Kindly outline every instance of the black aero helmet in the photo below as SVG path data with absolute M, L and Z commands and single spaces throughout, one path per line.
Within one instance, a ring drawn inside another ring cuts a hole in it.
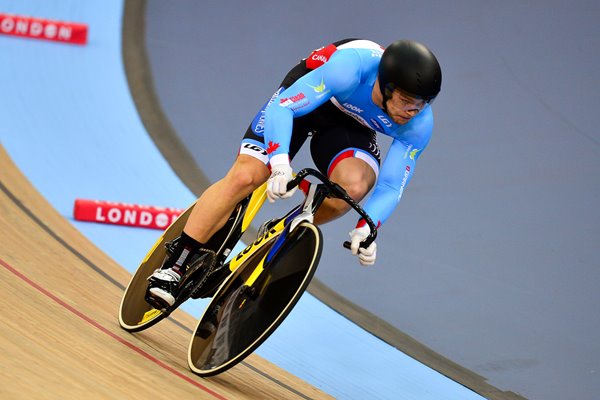
M 393 90 L 399 90 L 411 96 L 431 103 L 440 92 L 442 76 L 440 66 L 434 54 L 424 45 L 415 41 L 407 40 L 398 40 L 386 48 L 380 61 L 378 73 L 379 85 L 385 103 L 391 98 Z

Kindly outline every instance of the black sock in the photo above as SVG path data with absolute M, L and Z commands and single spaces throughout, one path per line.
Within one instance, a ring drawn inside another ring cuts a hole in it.
M 184 232 L 183 231 L 176 244 L 172 255 L 164 262 L 162 269 L 172 268 L 172 270 L 182 275 L 185 271 L 190 261 L 194 255 L 196 255 L 203 244 L 195 240 Z

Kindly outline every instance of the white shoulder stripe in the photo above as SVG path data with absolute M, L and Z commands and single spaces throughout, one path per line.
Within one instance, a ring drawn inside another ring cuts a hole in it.
M 337 47 L 338 49 L 355 48 L 359 48 L 377 50 L 383 51 L 382 46 L 374 42 L 367 40 L 355 40 L 343 44 Z

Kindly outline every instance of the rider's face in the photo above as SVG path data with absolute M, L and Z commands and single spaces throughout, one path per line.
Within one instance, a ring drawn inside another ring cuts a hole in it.
M 397 90 L 392 93 L 392 97 L 387 102 L 387 111 L 389 116 L 399 125 L 403 125 L 407 123 L 425 107 L 426 102 L 409 96 Z

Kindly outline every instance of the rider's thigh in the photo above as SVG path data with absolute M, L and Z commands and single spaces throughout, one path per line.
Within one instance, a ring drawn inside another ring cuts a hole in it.
M 376 176 L 372 166 L 362 159 L 354 157 L 349 157 L 343 159 L 336 164 L 334 168 L 330 173 L 330 179 L 342 186 L 355 201 L 359 201 L 363 199 L 365 195 L 369 192 L 375 183 Z

